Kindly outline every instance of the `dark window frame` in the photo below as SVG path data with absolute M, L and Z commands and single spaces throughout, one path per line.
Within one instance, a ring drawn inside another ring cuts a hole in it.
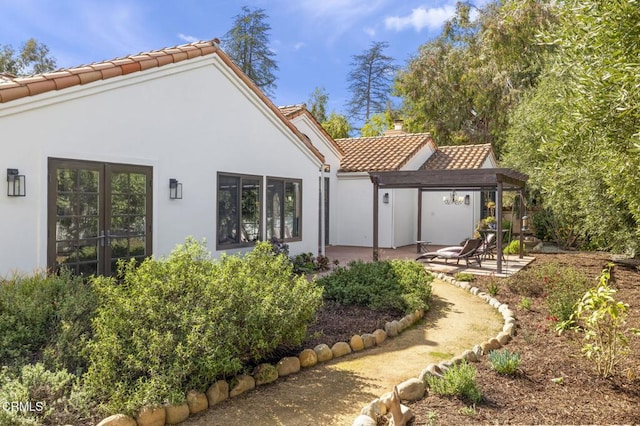
M 256 175 L 226 172 L 217 172 L 216 193 L 216 248 L 218 251 L 223 250 L 256 246 L 256 242 L 261 240 L 264 232 L 263 219 L 263 192 L 264 180 L 262 176 Z M 251 241 L 242 241 L 242 192 L 244 180 L 254 180 L 258 181 L 258 219 L 257 223 L 258 229 L 258 233 L 257 238 Z M 235 225 L 233 231 L 236 232 L 236 241 L 225 242 L 220 240 L 223 232 L 223 227 L 221 223 L 223 216 L 221 213 L 221 191 L 220 182 L 225 178 L 238 179 L 237 188 L 238 188 L 235 201 Z
M 283 196 L 280 205 L 280 225 L 281 223 L 280 235 L 275 237 L 280 240 L 288 242 L 303 241 L 303 179 L 272 176 L 266 176 L 266 187 L 267 199 L 265 203 L 266 214 L 265 235 L 269 236 L 268 222 L 269 224 L 269 210 L 267 204 L 270 202 L 269 197 L 269 188 L 270 182 L 276 181 L 282 184 L 283 192 Z M 285 234 L 286 218 L 286 209 L 284 205 L 287 191 L 286 190 L 287 184 L 293 184 L 291 183 L 298 184 L 299 189 L 297 202 L 299 213 L 297 217 L 297 222 L 294 229 L 297 229 L 297 234 L 288 238 Z

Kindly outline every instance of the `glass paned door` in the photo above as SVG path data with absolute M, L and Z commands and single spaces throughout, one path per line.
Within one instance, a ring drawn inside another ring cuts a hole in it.
M 105 215 L 105 255 L 109 272 L 104 274 L 112 274 L 116 272 L 118 260 L 135 258 L 140 261 L 151 254 L 151 247 L 150 243 L 151 235 L 150 221 L 151 213 L 151 175 L 150 168 L 146 167 L 108 164 L 106 168 L 106 210 L 108 214 Z
M 151 181 L 152 175 L 150 167 L 55 159 L 49 159 L 48 223 L 48 266 L 55 271 L 64 266 L 76 274 L 88 275 L 97 274 L 111 275 L 115 270 L 117 259 L 142 258 L 151 254 Z

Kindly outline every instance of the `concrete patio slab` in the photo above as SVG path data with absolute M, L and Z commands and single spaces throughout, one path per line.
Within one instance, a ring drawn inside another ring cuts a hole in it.
M 514 274 L 535 260 L 535 257 L 529 256 L 525 256 L 521 259 L 516 255 L 506 255 L 502 263 L 502 274 L 497 274 L 497 264 L 496 259 L 486 259 L 481 262 L 481 268 L 476 263 L 467 267 L 463 259 L 458 265 L 455 261 L 450 260 L 446 263 L 444 259 L 437 259 L 430 261 L 421 261 L 429 271 L 452 275 L 459 272 L 470 273 L 476 275 L 492 275 L 498 277 L 506 277 Z M 366 262 L 373 262 L 373 249 L 369 247 L 337 246 L 326 246 L 326 255 L 331 261 L 338 260 L 340 265 L 345 266 L 352 261 L 358 260 Z M 415 259 L 420 255 L 417 253 L 416 244 L 395 248 L 379 248 L 379 260 L 398 259 Z M 428 247 L 428 251 L 435 251 L 445 246 L 432 245 Z

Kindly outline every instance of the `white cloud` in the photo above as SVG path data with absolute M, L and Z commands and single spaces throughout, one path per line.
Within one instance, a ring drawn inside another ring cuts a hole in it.
M 182 33 L 178 33 L 178 38 L 188 43 L 193 43 L 199 41 L 200 41 L 200 39 L 196 37 L 190 35 L 186 35 Z
M 305 46 L 305 43 L 303 42 L 296 42 L 293 47 L 294 51 L 297 51 L 301 49 Z
M 375 37 L 376 33 L 376 32 L 375 28 L 371 27 L 365 27 L 364 30 L 364 32 L 372 38 Z
M 432 30 L 437 30 L 449 19 L 455 15 L 455 6 L 450 5 L 436 8 L 428 8 L 420 7 L 412 10 L 411 14 L 404 16 L 392 16 L 385 18 L 385 24 L 386 28 L 399 32 L 404 30 L 409 27 L 413 27 L 417 33 L 426 28 Z

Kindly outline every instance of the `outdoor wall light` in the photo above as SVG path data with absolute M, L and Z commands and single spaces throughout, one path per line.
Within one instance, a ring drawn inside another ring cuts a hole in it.
M 458 197 L 457 193 L 455 189 L 453 189 L 449 196 L 444 196 L 443 199 L 444 204 L 449 205 L 453 204 L 455 205 L 459 205 L 465 202 L 465 197 L 459 196 Z
M 470 195 L 468 194 L 466 194 L 464 198 L 464 203 L 465 205 L 469 205 L 470 203 Z
M 169 178 L 170 199 L 182 199 L 182 183 L 178 182 L 178 180 L 174 178 Z
M 12 197 L 22 197 L 26 196 L 26 181 L 25 175 L 20 175 L 18 169 L 7 168 L 7 196 Z
M 388 192 L 386 193 L 384 193 L 383 198 L 383 203 L 388 204 L 389 202 L 389 197 L 390 197 Z

